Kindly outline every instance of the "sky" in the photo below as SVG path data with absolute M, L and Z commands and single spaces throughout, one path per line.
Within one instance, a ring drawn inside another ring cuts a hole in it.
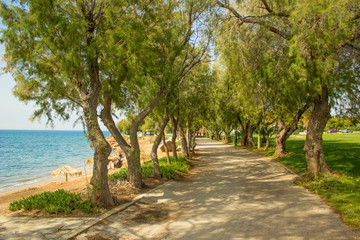
M 36 108 L 33 103 L 25 104 L 24 102 L 20 102 L 12 93 L 12 90 L 15 85 L 15 81 L 10 74 L 5 74 L 1 70 L 0 81 L 0 129 L 43 130 L 52 130 L 50 126 L 46 126 L 46 119 L 36 120 L 33 122 L 29 120 L 32 114 Z M 82 125 L 80 123 L 73 127 L 76 118 L 75 114 L 70 120 L 66 122 L 62 121 L 55 121 L 55 127 L 52 129 L 55 130 L 83 130 Z M 2 67 L 5 64 L 2 62 Z
M 74 126 L 77 117 L 74 112 L 71 117 L 68 121 L 55 120 L 54 124 L 54 128 L 52 128 L 46 124 L 47 120 L 43 118 L 39 120 L 31 121 L 30 119 L 33 113 L 37 108 L 33 102 L 26 104 L 20 101 L 13 95 L 12 91 L 15 85 L 15 81 L 11 75 L 12 74 L 5 74 L 2 69 L 5 65 L 2 55 L 4 54 L 4 47 L 0 45 L 0 112 L 0 129 L 27 130 L 83 130 L 83 127 L 81 123 L 78 123 Z M 113 120 L 118 121 L 124 117 L 119 110 L 115 114 L 121 118 Z M 106 131 L 107 129 L 100 120 L 99 122 L 100 126 L 102 130 Z
M 5 74 L 2 69 L 0 71 L 0 129 L 33 130 L 83 130 L 83 127 L 81 123 L 78 123 L 74 126 L 75 121 L 77 118 L 75 114 L 73 114 L 69 121 L 63 122 L 65 121 L 55 120 L 54 125 L 54 129 L 46 125 L 46 120 L 47 119 L 43 118 L 39 120 L 31 121 L 30 118 L 35 110 L 37 109 L 34 103 L 30 103 L 26 104 L 20 101 L 13 95 L 12 90 L 15 85 L 15 81 L 11 75 L 12 74 Z M 0 68 L 4 67 L 5 63 L 2 56 L 4 53 L 4 47 L 0 44 Z M 106 127 L 100 122 L 101 129 L 106 130 Z

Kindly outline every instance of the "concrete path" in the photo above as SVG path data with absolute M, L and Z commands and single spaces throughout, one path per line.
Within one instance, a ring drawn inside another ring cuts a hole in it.
M 295 175 L 271 159 L 249 152 L 245 150 L 205 139 L 198 139 L 198 148 L 201 153 L 199 164 L 194 174 L 179 182 L 172 182 L 144 197 L 140 201 L 123 211 L 112 216 L 92 227 L 88 231 L 77 236 L 77 240 L 94 238 L 105 239 L 238 239 L 328 239 L 358 239 L 360 232 L 355 232 L 343 224 L 339 216 L 329 207 L 321 201 L 319 197 L 292 183 Z
M 269 158 L 260 156 L 243 149 L 204 139 L 198 139 L 198 148 L 201 154 L 193 173 L 178 182 L 171 182 L 137 198 L 134 202 L 117 208 L 97 218 L 84 218 L 78 219 L 61 218 L 39 219 L 17 218 L 0 218 L 0 239 L 130 239 L 231 239 L 235 240 L 246 239 L 353 239 L 360 239 L 359 231 L 353 231 L 345 225 L 334 211 L 321 201 L 319 197 L 292 183 L 296 175 Z

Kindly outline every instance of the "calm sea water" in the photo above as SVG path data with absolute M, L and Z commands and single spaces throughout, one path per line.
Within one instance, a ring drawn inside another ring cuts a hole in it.
M 93 156 L 93 149 L 90 148 L 90 144 L 85 136 L 83 131 L 65 131 L 39 130 L 0 130 L 0 192 L 24 187 L 51 179 L 51 172 L 59 167 L 67 165 L 75 167 L 81 170 L 84 170 L 86 160 Z M 109 135 L 106 131 L 105 136 Z

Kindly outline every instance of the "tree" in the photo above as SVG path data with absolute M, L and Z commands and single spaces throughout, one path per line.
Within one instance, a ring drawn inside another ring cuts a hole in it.
M 127 113 L 126 116 L 128 117 L 121 119 L 118 123 L 117 121 L 116 126 L 120 132 L 122 132 L 128 135 L 130 134 L 130 130 L 132 122 L 136 115 Z
M 108 32 L 116 31 L 110 26 L 117 20 L 110 16 L 121 11 L 122 6 L 116 2 L 92 1 L 81 2 L 47 1 L 30 0 L 18 5 L 7 5 L 2 1 L 0 15 L 7 28 L 2 31 L 2 41 L 5 45 L 5 58 L 7 62 L 7 71 L 11 72 L 16 80 L 15 95 L 22 101 L 34 101 L 40 109 L 34 113 L 34 117 L 46 116 L 51 123 L 55 115 L 67 120 L 70 112 L 77 110 L 86 127 L 87 135 L 95 149 L 93 175 L 91 182 L 93 189 L 93 201 L 103 208 L 114 204 L 110 194 L 107 182 L 107 167 L 108 159 L 111 149 L 106 141 L 98 123 L 98 102 L 105 80 L 101 75 L 101 71 L 108 61 L 103 56 L 108 54 L 109 48 L 105 42 Z
M 358 52 L 359 20 L 359 2 L 350 0 L 326 2 L 314 1 L 306 1 L 281 3 L 277 1 L 261 0 L 261 8 L 254 8 L 255 0 L 237 6 L 243 8 L 241 12 L 229 4 L 216 0 L 216 4 L 222 8 L 227 9 L 237 20 L 239 25 L 246 25 L 257 26 L 281 37 L 289 47 L 289 56 L 293 59 L 288 71 L 299 80 L 297 86 L 301 86 L 302 92 L 308 94 L 304 104 L 311 103 L 312 107 L 312 113 L 309 121 L 305 149 L 309 176 L 316 176 L 320 174 L 329 172 L 322 148 L 322 133 L 330 116 L 330 102 L 335 100 L 338 95 L 335 90 L 341 89 L 353 96 L 353 91 L 348 91 L 351 85 L 358 85 L 358 80 L 355 76 L 356 57 L 351 63 L 343 59 L 353 57 L 349 50 Z M 294 97 L 297 91 L 290 91 Z M 354 99 L 352 96 L 347 99 Z M 343 64 L 345 61 L 349 65 Z
M 141 125 L 140 130 L 145 133 L 147 129 L 148 130 L 154 130 L 158 127 L 155 125 L 157 125 L 156 121 L 152 120 L 154 119 L 149 117 L 147 118 L 145 118 L 144 123 Z
M 203 5 L 203 1 L 187 1 L 184 12 L 181 7 L 181 2 L 174 1 L 158 2 L 149 1 L 131 6 L 136 10 L 132 11 L 131 20 L 135 30 L 133 34 L 141 36 L 134 42 L 134 46 L 126 41 L 126 37 L 132 38 L 131 35 L 120 36 L 119 41 L 123 42 L 130 49 L 133 54 L 133 58 L 123 63 L 124 66 L 122 71 L 116 69 L 109 73 L 111 80 L 109 86 L 121 86 L 129 92 L 126 96 L 131 96 L 130 102 L 132 102 L 137 115 L 133 121 L 130 130 L 130 145 L 125 141 L 119 131 L 118 131 L 112 118 L 112 108 L 123 108 L 123 96 L 110 91 L 104 93 L 104 107 L 101 113 L 101 118 L 124 152 L 127 158 L 129 170 L 128 179 L 131 184 L 140 189 L 143 185 L 141 178 L 140 157 L 140 150 L 137 135 L 138 128 L 142 122 L 153 110 L 165 94 L 172 92 L 178 81 L 184 77 L 196 64 L 200 62 L 206 50 L 208 45 L 198 47 L 194 47 L 193 42 L 189 40 L 194 32 L 192 31 L 193 23 L 197 21 L 198 15 L 206 9 Z

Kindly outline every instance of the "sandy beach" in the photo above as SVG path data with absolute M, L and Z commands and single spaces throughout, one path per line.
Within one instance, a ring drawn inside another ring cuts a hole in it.
M 79 192 L 83 189 L 89 184 L 92 174 L 92 169 L 86 170 L 86 174 L 79 177 L 73 176 L 74 177 L 69 177 L 68 182 L 65 181 L 65 177 L 58 177 L 48 181 L 23 188 L 0 193 L 0 214 L 3 215 L 11 213 L 8 209 L 9 204 L 13 201 L 36 194 L 41 193 L 47 191 L 54 191 L 58 189 L 64 189 L 71 192 Z M 141 148 L 141 162 L 150 161 L 150 154 L 154 137 L 147 137 L 139 140 Z M 158 157 L 160 158 L 166 156 L 166 153 L 158 150 Z M 110 169 L 108 173 L 109 174 L 113 173 L 121 169 L 117 168 L 115 169 Z

